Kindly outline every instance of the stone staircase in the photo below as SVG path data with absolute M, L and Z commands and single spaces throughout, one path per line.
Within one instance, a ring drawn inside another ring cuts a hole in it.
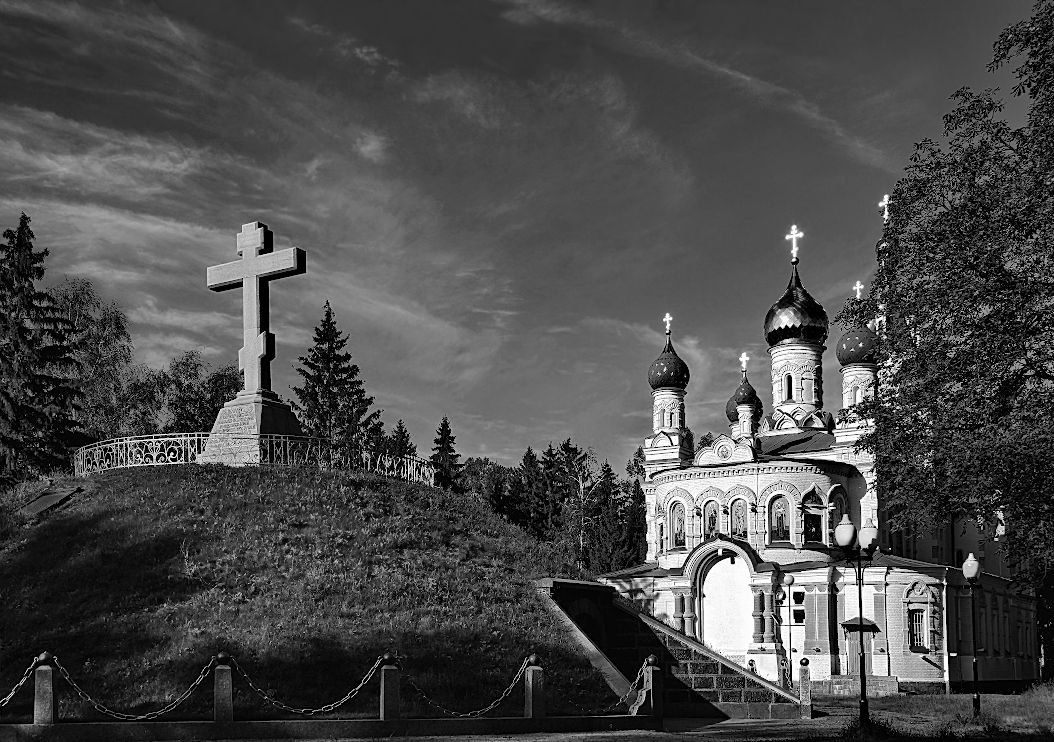
M 613 691 L 622 697 L 648 655 L 656 655 L 665 671 L 664 699 L 667 716 L 755 718 L 799 718 L 800 712 L 797 695 L 763 678 L 621 600 L 613 587 L 585 581 L 547 579 L 536 581 L 537 589 L 552 610 L 559 612 L 594 665 L 604 675 Z

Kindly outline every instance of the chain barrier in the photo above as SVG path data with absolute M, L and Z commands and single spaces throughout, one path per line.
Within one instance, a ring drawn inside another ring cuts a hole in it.
M 8 704 L 16 694 L 29 679 L 33 674 L 36 667 L 36 661 L 34 660 L 28 667 L 21 678 L 11 690 L 3 699 L 0 699 L 0 708 L 2 708 Z
M 52 656 L 51 661 L 58 670 L 61 676 L 73 689 L 81 699 L 88 703 L 97 711 L 102 714 L 121 721 L 146 721 L 155 719 L 172 711 L 182 704 L 202 683 L 216 664 L 217 659 L 214 655 L 202 668 L 197 678 L 174 700 L 161 709 L 140 715 L 128 714 L 112 710 L 95 700 L 80 687 L 72 678 L 67 670 L 59 661 L 57 657 Z
M 377 658 L 373 665 L 367 672 L 359 683 L 341 699 L 316 709 L 292 707 L 279 701 L 255 684 L 233 656 L 229 658 L 229 662 L 243 678 L 252 691 L 274 707 L 289 713 L 311 716 L 317 714 L 330 712 L 346 703 L 357 695 L 361 690 L 372 678 L 385 659 L 383 655 Z
M 594 711 L 578 704 L 571 699 L 567 699 L 571 705 L 581 711 L 591 715 L 603 715 L 615 710 L 619 706 L 625 704 L 630 708 L 631 714 L 635 714 L 635 705 L 638 709 L 640 704 L 633 704 L 629 700 L 634 691 L 640 693 L 638 686 L 644 676 L 645 670 L 649 665 L 646 660 L 640 668 L 635 678 L 626 693 L 611 704 L 599 710 Z
M 506 700 L 518 684 L 531 660 L 531 656 L 527 656 L 524 660 L 510 683 L 500 695 L 486 707 L 468 712 L 458 712 L 443 706 L 429 697 L 409 674 L 404 673 L 403 677 L 407 682 L 429 705 L 447 715 L 458 718 L 468 718 L 479 717 L 493 710 Z

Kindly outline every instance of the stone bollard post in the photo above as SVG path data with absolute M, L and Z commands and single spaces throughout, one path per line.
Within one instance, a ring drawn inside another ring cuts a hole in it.
M 809 660 L 805 658 L 800 659 L 799 680 L 799 694 L 800 716 L 804 719 L 812 719 L 812 697 L 809 664 Z
M 644 689 L 647 691 L 651 709 L 651 714 L 662 720 L 664 713 L 664 701 L 663 674 L 657 655 L 650 655 L 647 659 L 647 665 L 644 676 Z
M 395 655 L 385 653 L 380 670 L 380 721 L 400 719 L 400 689 L 399 684 L 400 672 Z
M 55 669 L 53 665 L 53 655 L 47 651 L 36 657 L 34 675 L 34 702 L 33 725 L 52 725 L 56 723 L 57 717 L 57 706 L 55 694 Z
M 233 692 L 232 671 L 229 654 L 221 651 L 217 656 L 216 663 L 213 669 L 214 689 L 214 723 L 228 723 L 233 722 Z
M 525 670 L 524 679 L 524 718 L 543 718 L 545 714 L 544 683 L 544 670 L 538 663 L 539 661 L 537 655 L 533 654 L 528 658 L 528 665 Z

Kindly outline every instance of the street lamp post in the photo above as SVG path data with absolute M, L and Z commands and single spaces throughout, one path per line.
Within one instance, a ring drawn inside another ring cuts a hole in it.
M 859 715 L 861 727 L 869 726 L 869 712 L 866 688 L 866 667 L 863 637 L 864 624 L 862 595 L 865 561 L 870 563 L 878 544 L 878 530 L 869 518 L 858 532 L 846 513 L 835 530 L 835 541 L 843 552 L 846 563 L 853 567 L 855 573 L 858 597 L 858 633 L 860 688 L 860 710 Z
M 981 702 L 978 684 L 977 637 L 977 626 L 975 596 L 980 569 L 980 563 L 971 552 L 962 565 L 962 572 L 970 586 L 971 626 L 972 640 L 972 674 L 973 696 L 972 702 L 974 718 L 979 717 Z

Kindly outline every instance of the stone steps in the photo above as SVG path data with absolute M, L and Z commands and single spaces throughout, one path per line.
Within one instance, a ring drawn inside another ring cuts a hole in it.
M 546 580 L 552 584 L 550 594 L 556 605 L 627 680 L 632 681 L 648 656 L 656 655 L 665 671 L 666 681 L 664 695 L 667 715 L 674 716 L 757 718 L 797 718 L 800 714 L 795 695 L 755 675 L 739 664 L 721 656 L 692 639 L 658 621 L 616 601 L 614 587 L 570 581 Z

